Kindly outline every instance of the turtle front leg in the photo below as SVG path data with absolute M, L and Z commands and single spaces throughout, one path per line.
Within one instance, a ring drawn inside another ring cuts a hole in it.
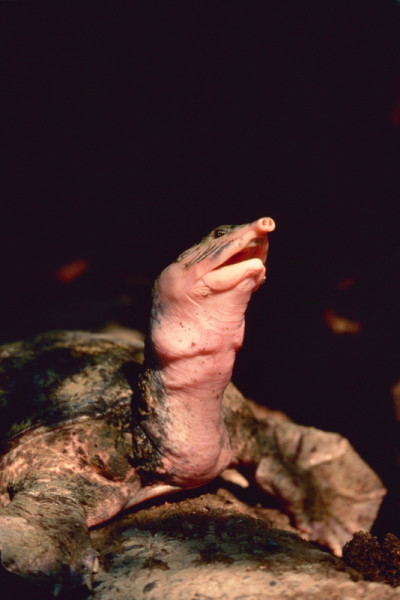
M 62 591 L 84 584 L 91 588 L 91 582 L 98 555 L 92 546 L 83 508 L 75 499 L 59 490 L 47 490 L 31 488 L 17 493 L 8 505 L 0 510 L 0 547 L 1 563 L 5 569 L 45 588 L 56 596 Z
M 128 461 L 132 440 L 102 419 L 91 421 L 87 420 L 33 437 L 22 444 L 18 445 L 5 456 L 0 464 L 0 503 L 4 506 L 0 510 L 0 549 L 2 565 L 9 571 L 50 588 L 53 594 L 84 584 L 90 587 L 92 574 L 96 556 L 89 537 L 88 528 L 106 521 L 121 511 L 140 488 L 140 480 Z

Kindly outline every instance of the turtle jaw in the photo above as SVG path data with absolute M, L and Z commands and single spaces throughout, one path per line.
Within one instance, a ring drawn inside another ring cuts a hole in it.
M 174 305 L 174 310 L 184 305 L 185 299 L 193 302 L 214 292 L 227 291 L 235 287 L 243 280 L 255 279 L 254 286 L 249 286 L 250 294 L 261 284 L 265 276 L 265 265 L 268 249 L 268 233 L 275 229 L 275 222 L 270 217 L 263 217 L 252 223 L 240 226 L 224 226 L 213 231 L 198 244 L 181 254 L 175 262 L 164 270 L 157 280 L 154 289 L 154 297 L 159 297 L 164 310 L 167 303 Z M 223 231 L 222 235 L 218 235 L 219 231 Z
M 264 264 L 266 259 L 267 253 L 267 239 L 258 237 L 250 241 L 247 246 L 230 257 L 226 261 L 220 265 L 216 267 L 213 270 L 221 269 L 227 266 L 250 260 L 254 258 L 259 258 Z
M 219 269 L 230 264 L 234 264 L 255 258 L 259 258 L 264 265 L 267 257 L 268 247 L 268 234 L 275 229 L 275 223 L 270 217 L 263 217 L 251 224 L 239 227 L 231 233 L 227 234 L 228 240 L 212 255 L 211 260 L 217 263 L 211 270 Z
M 210 289 L 216 291 L 227 291 L 236 288 L 243 282 L 249 282 L 250 288 L 250 293 L 256 290 L 261 284 L 265 277 L 265 262 L 267 257 L 268 247 L 268 240 L 266 236 L 263 237 L 253 237 L 249 241 L 245 240 L 238 248 L 231 247 L 226 249 L 230 250 L 228 258 L 225 256 L 221 262 L 202 277 L 202 282 Z
M 270 217 L 263 217 L 252 223 L 238 228 L 225 236 L 224 242 L 210 258 L 207 271 L 203 275 L 202 280 L 211 290 L 220 291 L 233 289 L 243 282 L 248 282 L 248 288 L 251 293 L 259 287 L 265 278 L 265 266 L 268 250 L 268 233 L 275 229 L 275 222 Z

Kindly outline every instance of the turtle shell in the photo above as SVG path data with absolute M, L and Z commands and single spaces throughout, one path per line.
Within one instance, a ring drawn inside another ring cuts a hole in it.
M 0 347 L 0 450 L 2 454 L 15 445 L 21 435 L 28 431 L 36 430 L 40 433 L 87 418 L 102 418 L 106 416 L 120 426 L 130 426 L 130 407 L 133 391 L 143 357 L 143 343 L 135 339 L 129 340 L 110 334 L 98 334 L 81 331 L 54 331 L 27 340 Z

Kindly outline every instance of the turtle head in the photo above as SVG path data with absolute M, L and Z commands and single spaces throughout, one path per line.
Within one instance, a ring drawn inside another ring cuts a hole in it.
M 236 335 L 238 329 L 242 327 L 244 314 L 252 294 L 264 281 L 266 272 L 265 265 L 268 249 L 268 234 L 275 229 L 275 222 L 269 217 L 263 217 L 250 224 L 238 226 L 227 225 L 216 228 L 200 242 L 180 255 L 177 260 L 162 272 L 155 284 L 151 328 L 160 332 L 159 338 L 169 344 L 174 343 L 174 349 L 179 349 L 179 338 L 185 347 L 185 339 L 194 350 L 193 335 L 207 337 L 208 342 L 216 338 L 213 333 L 218 334 L 219 343 L 229 342 L 229 336 L 233 333 L 233 343 L 236 349 L 241 346 L 243 335 Z M 171 328 L 185 329 L 185 336 L 170 336 Z M 164 355 L 164 349 L 160 345 L 156 351 Z
M 271 218 L 265 216 L 250 224 L 237 226 L 227 225 L 218 227 L 205 237 L 198 243 L 180 255 L 175 262 L 163 271 L 156 283 L 159 292 L 168 299 L 179 300 L 183 297 L 189 298 L 196 302 L 211 295 L 234 290 L 245 290 L 245 294 L 252 293 L 262 282 L 265 276 L 265 264 L 268 248 L 268 233 L 274 230 L 275 224 Z

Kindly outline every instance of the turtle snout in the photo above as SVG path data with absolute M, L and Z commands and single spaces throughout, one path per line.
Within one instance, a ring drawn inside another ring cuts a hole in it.
M 272 232 L 275 228 L 276 227 L 275 223 L 273 219 L 269 217 L 265 217 L 258 219 L 256 222 L 256 227 L 259 231 L 259 232 L 264 234 L 270 232 Z

